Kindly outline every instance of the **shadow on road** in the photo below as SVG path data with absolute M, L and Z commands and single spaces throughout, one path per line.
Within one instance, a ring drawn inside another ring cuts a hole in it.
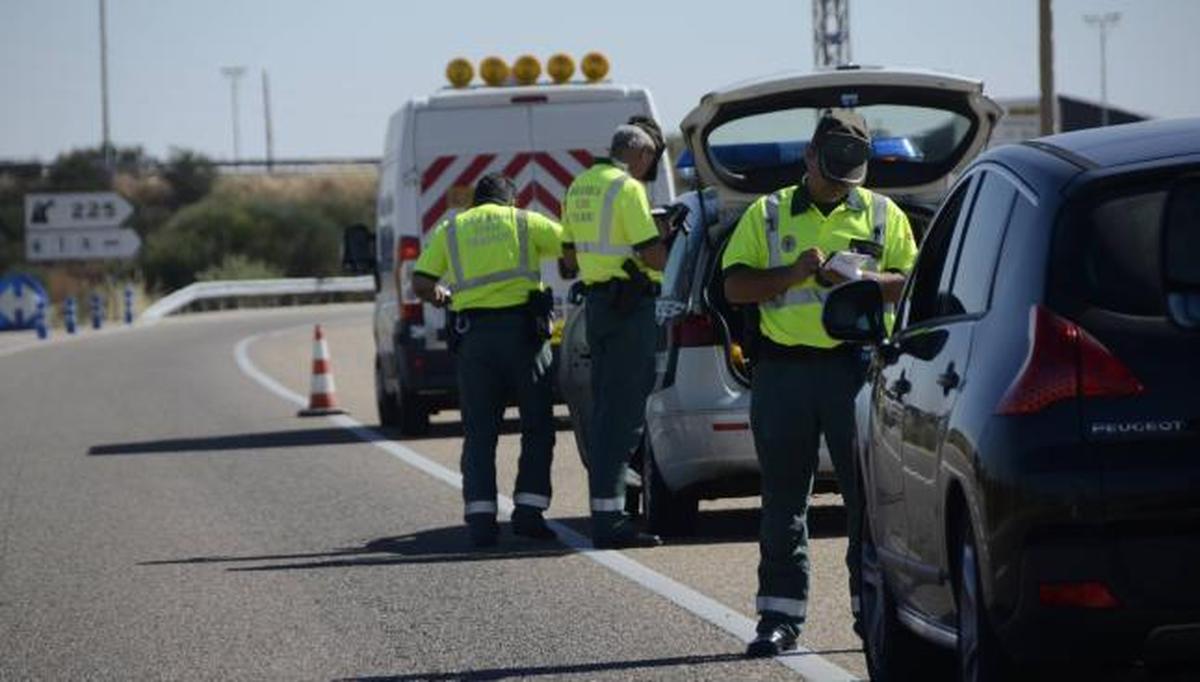
M 169 439 L 100 445 L 90 447 L 87 455 L 96 456 L 154 454 L 181 454 L 218 451 L 249 450 L 355 444 L 365 442 L 360 435 L 343 428 L 318 428 L 241 434 Z M 371 440 L 387 440 L 385 434 Z
M 545 543 L 514 537 L 505 523 L 499 545 L 491 548 L 475 549 L 470 547 L 469 537 L 464 526 L 443 527 L 406 535 L 375 539 L 356 547 L 346 547 L 317 552 L 252 555 L 233 555 L 198 557 L 140 562 L 138 566 L 156 566 L 202 564 L 236 564 L 226 569 L 232 572 L 284 571 L 415 564 L 427 564 L 540 558 L 561 556 L 573 553 L 573 549 L 551 542 Z M 252 566 L 238 565 L 249 563 L 261 564 Z
M 495 680 L 541 676 L 587 674 L 619 671 L 648 670 L 746 661 L 739 653 L 722 653 L 720 654 L 697 655 L 618 661 L 605 661 L 528 667 L 524 666 L 445 672 L 435 672 L 386 676 L 369 676 L 349 679 L 361 682 L 404 682 L 408 681 Z
M 371 427 L 383 432 L 390 438 L 397 440 L 416 441 L 429 439 L 458 438 L 464 436 L 462 422 L 458 419 L 448 419 L 444 421 L 434 421 L 430 423 L 428 431 L 420 435 L 408 436 L 400 433 L 398 429 L 375 424 Z M 500 429 L 500 434 L 520 434 L 520 420 L 513 418 L 507 418 L 502 421 Z M 569 432 L 573 430 L 572 421 L 568 416 L 554 415 L 554 429 L 558 432 Z

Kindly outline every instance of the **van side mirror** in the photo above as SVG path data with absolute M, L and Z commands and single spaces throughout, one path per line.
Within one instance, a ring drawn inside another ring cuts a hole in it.
M 1161 260 L 1163 271 L 1163 288 L 1166 298 L 1166 309 L 1171 320 L 1181 327 L 1194 330 L 1200 329 L 1200 176 L 1192 175 L 1183 178 L 1174 184 L 1168 194 L 1163 213 L 1161 240 L 1162 247 Z
M 828 335 L 838 340 L 855 343 L 879 344 L 886 336 L 882 290 L 876 281 L 860 280 L 841 285 L 832 290 L 827 297 L 822 312 L 822 322 Z
M 374 236 L 365 225 L 358 223 L 345 228 L 343 232 L 342 257 L 342 269 L 344 273 L 357 275 L 368 274 L 373 274 L 376 293 L 380 290 L 380 279 L 377 266 L 376 247 Z

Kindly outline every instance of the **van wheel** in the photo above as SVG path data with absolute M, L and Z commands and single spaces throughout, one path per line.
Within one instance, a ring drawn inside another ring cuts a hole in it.
M 927 654 L 933 653 L 932 646 L 920 640 L 899 621 L 895 597 L 887 583 L 883 565 L 872 537 L 867 509 L 864 504 L 860 538 L 861 606 L 861 633 L 870 679 L 881 682 L 927 679 Z
M 958 628 L 957 656 L 959 679 L 965 682 L 990 682 L 1008 679 L 1012 666 L 1003 651 L 992 627 L 983 599 L 976 541 L 970 517 L 964 517 L 959 524 L 958 556 L 956 582 L 956 593 Z
M 686 536 L 694 533 L 698 512 L 698 498 L 682 493 L 672 492 L 664 482 L 659 471 L 648 439 L 646 438 L 643 452 L 642 469 L 642 485 L 641 492 L 646 523 L 650 532 L 664 536 Z
M 381 426 L 387 428 L 394 428 L 400 426 L 400 416 L 395 394 L 387 392 L 380 358 L 376 356 L 375 361 L 374 380 L 377 409 Z
M 430 424 L 429 419 L 430 413 L 428 408 L 419 397 L 408 391 L 404 391 L 401 387 L 401 399 L 397 402 L 398 418 L 398 425 L 402 434 L 406 436 L 420 436 L 428 433 Z

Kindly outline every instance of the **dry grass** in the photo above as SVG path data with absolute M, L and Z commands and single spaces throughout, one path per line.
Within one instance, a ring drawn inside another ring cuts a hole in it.
M 373 206 L 377 182 L 377 174 L 371 170 L 358 173 L 350 173 L 333 176 L 303 175 L 223 175 L 219 177 L 212 193 L 212 197 L 235 199 L 258 199 L 301 204 L 319 203 L 323 201 L 335 200 L 339 203 L 350 203 L 363 202 Z

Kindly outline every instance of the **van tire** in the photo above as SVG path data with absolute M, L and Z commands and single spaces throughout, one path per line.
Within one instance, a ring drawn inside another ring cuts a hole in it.
M 406 436 L 421 436 L 428 433 L 430 425 L 429 419 L 430 411 L 421 399 L 413 393 L 406 391 L 401 386 L 401 399 L 397 402 L 398 420 L 398 425 L 401 433 Z
M 395 394 L 386 391 L 386 383 L 383 376 L 382 364 L 380 358 L 376 355 L 375 360 L 374 380 L 377 409 L 381 426 L 387 428 L 395 428 L 400 426 L 400 416 Z
M 650 532 L 667 537 L 675 537 L 688 536 L 694 533 L 697 520 L 699 499 L 694 496 L 671 491 L 667 486 L 658 469 L 648 438 L 644 442 L 642 469 L 642 504 L 647 528 Z

